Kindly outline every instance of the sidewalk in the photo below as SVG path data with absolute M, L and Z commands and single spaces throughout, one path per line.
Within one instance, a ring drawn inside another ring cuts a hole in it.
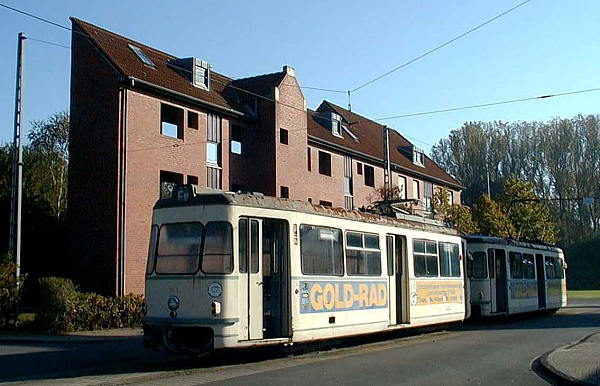
M 555 375 L 575 384 L 596 385 L 600 385 L 600 332 L 587 336 L 575 343 L 558 348 L 546 354 L 541 357 L 541 364 L 549 371 Z
M 0 332 L 0 343 L 40 342 L 51 343 L 82 343 L 104 341 L 111 341 L 138 338 L 143 337 L 143 332 L 141 328 L 124 328 L 120 329 L 110 329 L 91 331 L 82 331 L 59 334 L 52 334 L 20 332 Z

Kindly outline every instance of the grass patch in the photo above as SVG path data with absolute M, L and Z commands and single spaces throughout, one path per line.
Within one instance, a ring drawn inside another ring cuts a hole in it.
M 567 293 L 569 299 L 600 299 L 600 290 L 569 290 Z

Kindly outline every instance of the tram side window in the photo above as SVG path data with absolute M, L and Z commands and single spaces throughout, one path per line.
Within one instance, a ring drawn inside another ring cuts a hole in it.
M 224 222 L 208 222 L 205 228 L 203 255 L 201 268 L 203 273 L 216 274 L 228 274 L 233 272 L 232 236 L 232 229 L 231 224 Z
M 343 264 L 342 235 L 341 230 L 334 228 L 306 225 L 300 225 L 301 266 L 303 274 L 310 275 L 329 275 L 342 276 L 344 271 Z
M 533 255 L 529 254 L 523 254 L 523 262 L 524 278 L 527 279 L 535 279 L 535 272 L 534 259 Z
M 356 275 L 377 276 L 381 276 L 381 253 L 379 247 L 379 236 L 377 235 L 354 232 L 346 232 L 346 265 L 348 275 Z
M 440 273 L 442 277 L 460 277 L 461 272 L 460 271 L 459 248 L 458 244 L 450 243 L 439 243 L 439 251 L 440 269 Z
M 563 262 L 561 258 L 557 258 L 554 260 L 555 276 L 558 279 L 563 279 L 564 277 Z
M 154 267 L 156 255 L 156 250 L 158 238 L 158 234 L 159 228 L 155 225 L 151 227 L 151 232 L 149 246 L 146 275 L 150 275 L 154 271 Z
M 175 223 L 171 224 L 165 224 L 160 228 L 156 262 L 156 273 L 161 274 L 191 274 L 197 272 L 199 263 L 199 257 L 203 227 L 201 223 Z
M 420 277 L 438 277 L 438 262 L 437 245 L 434 241 L 420 240 L 413 240 L 413 259 L 415 276 Z
M 247 273 L 248 253 L 248 219 L 243 218 L 238 221 L 238 243 L 239 265 L 239 273 Z
M 512 279 L 522 279 L 523 277 L 523 264 L 522 257 L 521 253 L 517 252 L 509 252 L 510 268 L 510 274 Z
M 546 278 L 549 279 L 555 279 L 556 277 L 556 273 L 554 267 L 553 258 L 551 257 L 546 256 L 545 259 L 545 264 Z
M 485 252 L 474 252 L 473 254 L 472 273 L 472 277 L 476 279 L 485 279 L 487 276 L 487 271 L 486 256 Z

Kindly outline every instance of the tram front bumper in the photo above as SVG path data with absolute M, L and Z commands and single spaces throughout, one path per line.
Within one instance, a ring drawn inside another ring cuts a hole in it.
M 153 323 L 143 322 L 144 337 L 143 341 L 145 347 L 157 350 L 162 347 L 170 351 L 211 351 L 214 347 L 214 332 L 211 327 L 201 326 L 184 326 L 165 323 Z

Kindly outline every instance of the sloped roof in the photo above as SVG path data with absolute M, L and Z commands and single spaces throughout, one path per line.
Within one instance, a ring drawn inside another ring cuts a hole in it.
M 237 79 L 232 82 L 233 85 L 256 94 L 263 96 L 268 97 L 273 88 L 278 86 L 285 77 L 285 73 L 282 71 L 280 72 L 266 74 L 245 78 Z
M 308 110 L 307 129 L 309 135 L 330 143 L 367 155 L 383 162 L 384 157 L 383 150 L 383 130 L 384 126 L 363 116 L 347 110 L 328 101 L 323 101 L 316 111 Z M 462 187 L 460 183 L 446 172 L 425 154 L 424 166 L 415 165 L 412 160 L 412 152 L 405 152 L 414 145 L 395 130 L 390 130 L 390 158 L 391 162 L 410 172 L 431 177 L 455 187 Z M 341 138 L 332 134 L 325 112 L 331 110 L 341 116 L 348 124 L 348 128 L 359 140 L 355 140 L 346 134 Z

